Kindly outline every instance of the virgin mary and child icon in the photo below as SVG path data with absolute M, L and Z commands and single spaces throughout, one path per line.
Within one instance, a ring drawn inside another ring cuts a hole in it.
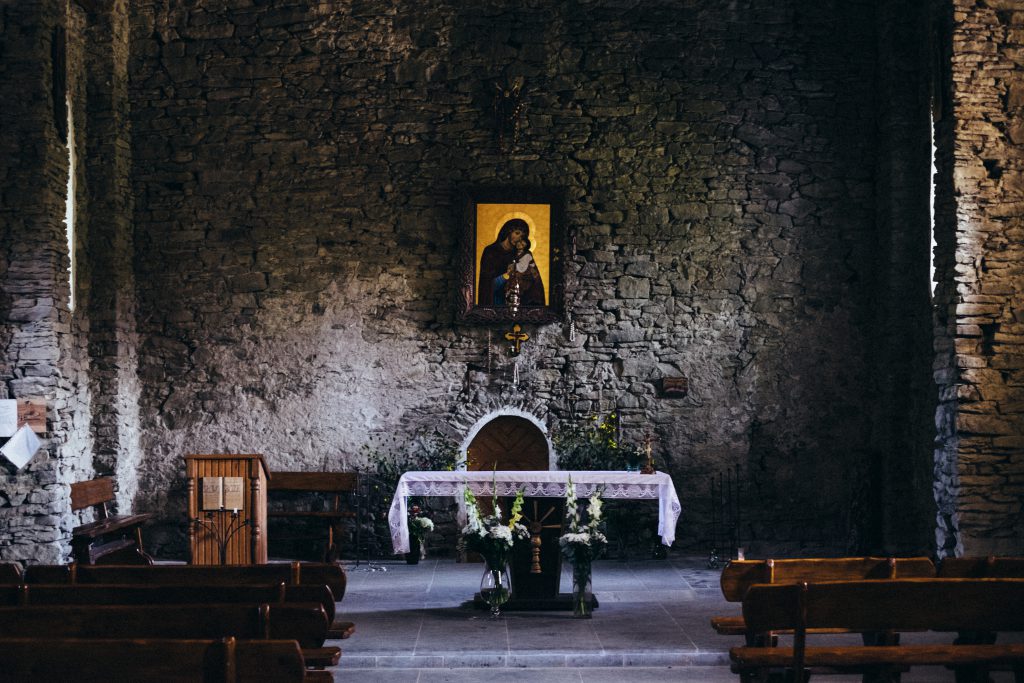
M 522 218 L 511 218 L 502 225 L 494 242 L 483 249 L 479 266 L 479 288 L 477 301 L 480 306 L 506 306 L 505 296 L 512 284 L 519 283 L 520 306 L 544 306 L 546 302 L 544 284 L 531 250 L 530 225 Z

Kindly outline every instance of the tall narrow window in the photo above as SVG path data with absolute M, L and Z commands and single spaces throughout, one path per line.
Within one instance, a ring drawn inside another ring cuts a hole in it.
M 76 271 L 75 236 L 75 170 L 76 162 L 74 150 L 75 132 L 71 104 L 69 100 L 66 107 L 67 115 L 67 129 L 68 177 L 67 182 L 65 219 L 69 256 L 68 280 L 69 284 L 69 310 L 74 311 L 75 307 Z

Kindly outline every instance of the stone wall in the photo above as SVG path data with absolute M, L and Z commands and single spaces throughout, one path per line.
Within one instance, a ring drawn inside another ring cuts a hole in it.
M 0 476 L 0 559 L 55 561 L 66 557 L 71 516 L 66 484 L 104 472 L 117 475 L 120 507 L 159 511 L 164 525 L 146 535 L 164 557 L 184 554 L 184 453 L 222 451 L 263 452 L 274 469 L 349 468 L 365 460 L 364 447 L 438 429 L 460 443 L 483 416 L 509 410 L 531 413 L 551 427 L 616 411 L 627 443 L 652 437 L 658 465 L 672 473 L 685 504 L 678 544 L 704 553 L 711 537 L 708 489 L 712 477 L 739 464 L 744 486 L 742 542 L 754 553 L 929 552 L 934 525 L 939 553 L 1021 552 L 1021 143 L 1020 11 L 1013 2 L 929 2 L 668 1 L 484 2 L 168 2 L 67 3 L 49 0 L 0 7 L 0 193 L 0 397 L 46 397 L 49 428 L 43 452 L 23 471 Z M 460 325 L 453 317 L 463 189 L 481 185 L 563 187 L 571 250 L 567 286 L 573 324 L 530 325 L 516 383 L 498 326 Z M 67 26 L 69 90 L 76 121 L 78 307 L 69 311 L 63 218 L 67 157 L 53 120 L 51 50 L 54 26 Z M 926 165 L 928 72 L 937 65 L 935 388 L 928 378 Z M 509 153 L 498 148 L 491 108 L 495 85 L 524 77 L 527 114 L 520 141 Z M 685 399 L 658 397 L 664 376 L 689 378 Z M 932 463 L 926 449 L 937 428 L 939 437 Z
M 3 194 L 0 209 L 0 398 L 44 398 L 47 403 L 47 429 L 41 451 L 19 472 L 5 462 L 0 482 L 0 559 L 57 562 L 66 559 L 70 531 L 76 519 L 70 514 L 69 483 L 88 476 L 90 443 L 88 428 L 90 406 L 85 377 L 84 318 L 69 311 L 68 250 L 64 218 L 68 167 L 68 150 L 59 135 L 57 122 L 64 110 L 54 102 L 53 87 L 54 43 L 66 43 L 67 89 L 76 118 L 84 111 L 83 60 L 83 15 L 76 5 L 69 9 L 65 2 L 7 3 L 0 14 L 4 39 L 0 61 L 0 97 L 5 103 L 1 113 L 0 187 Z M 81 157 L 85 146 L 78 145 L 77 154 Z
M 480 416 L 503 406 L 527 409 L 552 425 L 618 410 L 626 441 L 653 436 L 658 463 L 672 471 L 685 501 L 681 542 L 702 550 L 710 538 L 708 487 L 712 476 L 739 463 L 747 481 L 742 538 L 756 547 L 803 552 L 865 550 L 867 523 L 891 502 L 865 497 L 877 476 L 871 463 L 905 457 L 900 447 L 874 435 L 875 397 L 884 383 L 890 405 L 921 386 L 903 387 L 872 365 L 878 347 L 901 342 L 898 329 L 876 339 L 877 238 L 876 231 L 876 27 L 872 2 L 566 2 L 562 3 L 342 2 L 257 4 L 238 0 L 214 4 L 133 2 L 131 82 L 142 443 L 140 504 L 183 520 L 183 454 L 210 451 L 264 452 L 272 468 L 339 468 L 357 465 L 360 447 L 381 437 L 438 428 L 456 437 Z M 453 311 L 461 190 L 482 183 L 566 188 L 568 227 L 575 240 L 568 285 L 575 340 L 564 325 L 530 326 L 517 385 L 498 341 L 503 329 L 456 324 Z M 489 110 L 495 86 L 515 76 L 524 77 L 527 117 L 519 144 L 508 155 L 499 151 Z M 691 390 L 684 399 L 657 398 L 662 376 L 686 376 Z M 891 270 L 925 257 L 892 247 Z M 180 532 L 171 526 L 162 543 L 180 551 Z M 921 142 L 893 134 L 887 143 L 919 149 Z
M 1020 554 L 1024 532 L 1021 495 L 1024 490 L 1024 350 L 1024 269 L 1024 123 L 1024 78 L 1021 71 L 1024 40 L 1024 14 L 1019 3 L 1001 0 L 980 4 L 956 0 L 950 18 L 952 41 L 947 47 L 951 67 L 944 84 L 949 106 L 941 121 L 944 166 L 940 167 L 939 227 L 940 283 L 937 316 L 938 379 L 943 392 L 937 421 L 941 436 L 936 453 L 936 497 L 940 504 L 938 543 L 942 553 L 993 554 Z

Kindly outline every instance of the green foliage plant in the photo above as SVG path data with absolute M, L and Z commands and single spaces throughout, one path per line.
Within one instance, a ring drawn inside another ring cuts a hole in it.
M 558 469 L 591 471 L 598 470 L 617 470 L 636 469 L 642 461 L 643 453 L 637 445 L 623 443 L 620 438 L 618 415 L 613 412 L 602 419 L 593 414 L 582 423 L 573 423 L 555 430 L 552 440 L 557 456 Z
M 552 435 L 552 442 L 555 447 L 558 467 L 564 471 L 637 470 L 646 462 L 646 454 L 639 445 L 626 443 L 620 438 L 619 417 L 614 411 L 603 418 L 593 414 L 583 422 L 559 426 Z M 627 501 L 613 501 L 605 506 L 605 527 L 620 559 L 625 559 L 627 542 L 651 544 L 654 536 L 651 530 L 651 511 Z
M 396 437 L 389 437 L 374 444 L 367 443 L 360 450 L 362 465 L 359 472 L 368 480 L 368 493 L 367 507 L 372 529 L 372 538 L 370 542 L 379 556 L 390 555 L 390 533 L 387 516 L 398 482 L 402 474 L 408 471 L 452 471 L 458 466 L 460 456 L 458 444 L 439 432 L 419 433 L 408 441 L 400 442 Z M 435 514 L 436 510 L 423 499 L 409 500 L 410 509 L 418 505 L 422 511 L 418 517 L 433 522 L 427 517 Z M 413 530 L 414 524 L 409 529 L 414 534 L 421 530 Z M 452 503 L 447 507 L 454 508 L 456 504 Z

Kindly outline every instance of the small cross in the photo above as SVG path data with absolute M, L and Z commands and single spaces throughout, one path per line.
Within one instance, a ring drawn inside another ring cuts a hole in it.
M 515 324 L 510 332 L 505 333 L 504 338 L 512 343 L 510 349 L 511 355 L 519 355 L 521 344 L 529 340 L 529 335 L 521 331 L 521 327 L 519 324 Z

